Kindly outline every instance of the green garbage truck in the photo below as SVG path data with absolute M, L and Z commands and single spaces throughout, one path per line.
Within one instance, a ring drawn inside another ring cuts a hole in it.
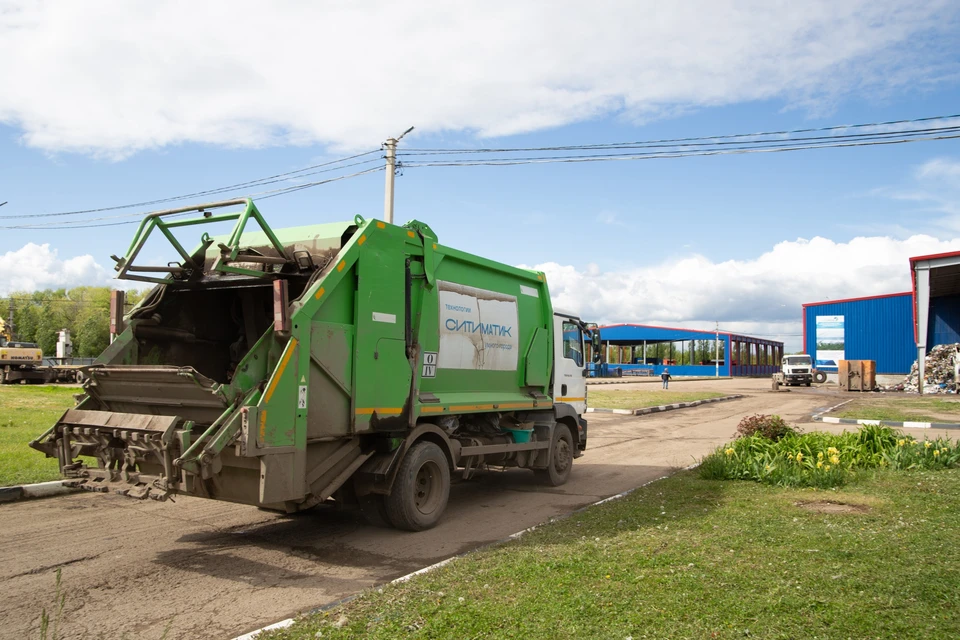
M 124 257 L 115 256 L 117 277 L 153 283 L 154 287 L 123 320 L 112 343 L 87 371 L 81 400 L 29 446 L 57 459 L 67 482 L 89 490 L 163 500 L 176 494 L 236 502 L 291 513 L 329 502 L 359 508 L 369 519 L 411 531 L 435 526 L 447 505 L 452 477 L 469 478 L 481 469 L 508 467 L 530 469 L 551 486 L 565 483 L 587 443 L 584 341 L 598 339 L 598 333 L 574 315 L 553 310 L 544 273 L 508 266 L 442 245 L 429 226 L 416 220 L 400 226 L 357 216 L 354 221 L 272 230 L 251 199 L 240 199 L 150 213 L 143 219 Z M 168 241 L 177 259 L 166 264 L 141 264 L 139 255 L 150 237 Z M 233 231 L 218 237 L 205 232 L 189 251 L 176 234 L 221 222 Z

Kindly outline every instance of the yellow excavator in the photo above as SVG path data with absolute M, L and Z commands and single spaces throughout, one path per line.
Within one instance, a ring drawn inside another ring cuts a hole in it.
M 0 318 L 0 384 L 18 381 L 24 383 L 36 379 L 43 381 L 46 377 L 42 369 L 42 350 L 34 343 L 13 341 L 6 323 Z

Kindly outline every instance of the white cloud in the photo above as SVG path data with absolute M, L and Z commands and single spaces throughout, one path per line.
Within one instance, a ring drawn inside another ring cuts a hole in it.
M 593 262 L 581 269 L 552 262 L 528 267 L 545 272 L 555 307 L 578 311 L 585 320 L 606 323 L 627 322 L 712 330 L 718 321 L 721 329 L 784 340 L 789 350 L 800 348 L 801 304 L 810 302 L 902 292 L 910 290 L 909 257 L 960 250 L 960 238 L 941 240 L 924 234 L 901 240 L 884 237 L 858 237 L 844 244 L 820 237 L 781 242 L 755 259 L 714 262 L 696 254 L 649 267 L 604 272 Z M 0 256 L 0 294 L 87 285 L 130 288 L 130 283 L 111 280 L 112 273 L 100 266 L 89 254 L 60 261 L 57 251 L 48 245 L 29 244 Z
M 33 291 L 46 289 L 67 288 L 86 285 L 99 286 L 109 286 L 111 274 L 97 263 L 90 254 L 63 260 L 58 259 L 58 252 L 47 244 L 38 245 L 33 243 L 28 243 L 19 250 L 7 252 L 0 256 L 0 295 L 5 295 L 15 291 Z
M 722 329 L 784 340 L 790 349 L 800 348 L 802 303 L 910 291 L 909 257 L 960 249 L 960 239 L 942 240 L 921 234 L 902 240 L 885 237 L 858 237 L 844 244 L 820 237 L 781 242 L 755 259 L 713 262 L 697 254 L 655 266 L 603 273 L 593 264 L 582 270 L 552 262 L 531 267 L 545 272 L 555 306 L 579 312 L 584 319 L 604 323 L 628 322 L 713 330 L 718 320 Z
M 944 181 L 948 184 L 960 187 L 960 160 L 947 157 L 936 158 L 926 162 L 918 168 L 917 175 L 920 179 Z
M 370 147 L 414 123 L 418 132 L 463 132 L 494 136 L 531 131 L 616 113 L 636 122 L 710 106 L 770 98 L 821 111 L 846 95 L 896 91 L 948 77 L 955 69 L 943 52 L 953 46 L 960 7 L 946 0 L 918 3 L 907 0 L 775 0 L 704 0 L 693 2 L 539 0 L 503 2 L 485 0 L 333 3 L 174 0 L 163 2 L 0 0 L 0 121 L 22 129 L 25 144 L 50 151 L 78 151 L 117 157 L 143 149 L 187 142 L 242 146 L 324 142 L 340 147 Z

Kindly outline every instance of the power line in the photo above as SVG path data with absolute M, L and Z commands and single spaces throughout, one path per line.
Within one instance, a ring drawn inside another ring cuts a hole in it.
M 26 229 L 49 230 L 62 230 L 92 228 L 139 224 L 140 219 L 118 222 L 108 222 L 100 223 L 101 220 L 108 220 L 114 217 L 105 217 L 103 218 L 94 218 L 68 222 L 41 223 L 20 225 L 0 226 L 0 229 Z M 289 193 L 364 175 L 378 172 L 384 170 L 384 166 L 378 166 L 350 174 L 313 182 L 305 183 L 251 194 L 247 197 L 257 196 L 260 201 Z M 128 214 L 142 219 L 143 213 Z M 96 224 L 86 224 L 91 222 L 96 222 Z M 117 217 L 129 217 L 126 215 Z
M 960 138 L 960 124 L 953 123 L 960 115 L 949 115 L 880 122 L 778 131 L 638 141 L 545 147 L 471 149 L 408 149 L 399 154 L 405 160 L 397 166 L 407 167 L 506 166 L 529 164 L 567 163 L 681 158 L 685 157 L 796 151 L 812 149 L 873 146 Z M 377 149 L 287 172 L 223 187 L 135 203 L 90 209 L 39 214 L 0 216 L 0 220 L 70 216 L 140 207 L 208 195 L 220 194 L 246 187 L 263 186 L 287 180 L 379 162 L 380 158 L 347 163 L 381 151 Z M 116 222 L 112 221 L 129 217 L 141 218 L 143 212 L 111 216 L 104 216 L 73 221 L 0 226 L 0 229 L 40 229 L 59 230 L 115 226 L 136 224 L 138 220 Z M 382 165 L 347 175 L 249 194 L 263 199 L 276 197 L 304 189 L 383 170 Z M 579 152 L 596 151 L 603 153 L 570 153 L 514 157 L 456 158 L 448 160 L 432 160 L 429 156 L 487 155 L 497 153 L 511 154 L 516 153 Z M 819 134 L 881 127 L 901 127 L 897 130 L 805 136 L 788 138 L 781 137 L 810 133 Z M 907 129 L 902 126 L 928 123 L 941 120 L 946 126 Z
M 547 151 L 598 148 L 606 146 L 643 145 L 670 143 L 681 143 L 712 140 L 721 140 L 754 137 L 765 137 L 790 135 L 804 133 L 817 133 L 822 132 L 919 123 L 960 118 L 960 114 L 956 114 L 870 123 L 843 125 L 835 125 L 827 127 L 811 128 L 766 132 L 731 134 L 654 140 L 618 143 L 610 143 L 579 145 L 570 145 L 558 147 L 501 148 L 497 149 L 467 149 L 459 150 L 449 149 L 409 148 L 405 149 L 405 153 L 481 153 L 523 151 Z
M 281 173 L 231 185 L 175 196 L 133 203 L 82 210 L 36 214 L 14 215 L 0 216 L 0 219 L 49 217 L 68 216 L 103 212 L 159 204 L 219 193 L 241 188 L 275 183 L 284 179 L 342 169 L 348 167 L 380 161 L 378 159 L 355 163 L 321 171 L 315 171 L 311 173 L 304 173 L 314 169 L 342 163 L 376 153 L 380 153 L 381 149 L 376 149 L 335 160 L 313 165 L 292 171 Z
M 445 155 L 466 155 L 499 152 L 518 152 L 575 151 L 647 149 L 677 149 L 721 147 L 732 145 L 747 145 L 751 146 L 795 144 L 812 145 L 823 143 L 899 137 L 913 137 L 927 134 L 956 132 L 960 131 L 960 124 L 946 126 L 898 131 L 877 132 L 828 136 L 809 136 L 785 139 L 781 137 L 744 141 L 718 138 L 711 142 L 695 142 L 675 144 L 647 143 L 606 143 L 602 144 L 520 149 L 507 149 L 484 151 L 475 150 L 467 151 L 452 150 L 415 153 L 404 152 L 399 155 L 410 157 Z
M 903 137 L 895 139 L 862 140 L 854 142 L 826 143 L 812 145 L 798 144 L 765 147 L 761 146 L 747 146 L 734 148 L 688 151 L 660 151 L 644 153 L 577 155 L 512 158 L 492 158 L 476 160 L 425 161 L 418 160 L 403 161 L 403 168 L 474 166 L 507 166 L 529 164 L 573 163 L 586 162 L 682 158 L 688 157 L 783 152 L 817 149 L 859 147 L 898 144 L 913 142 L 955 139 L 960 138 L 960 129 L 956 129 L 947 135 L 914 137 Z

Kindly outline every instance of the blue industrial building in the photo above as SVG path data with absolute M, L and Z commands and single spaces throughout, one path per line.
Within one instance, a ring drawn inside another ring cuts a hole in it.
M 816 368 L 829 372 L 837 372 L 837 360 L 875 360 L 877 374 L 908 374 L 916 357 L 913 312 L 913 292 L 892 294 L 803 304 L 803 350 L 814 358 Z
M 778 371 L 783 353 L 783 343 L 728 332 L 704 331 L 634 324 L 618 324 L 599 327 L 604 355 L 611 345 L 629 353 L 627 357 L 616 358 L 622 362 L 608 363 L 607 367 L 620 368 L 624 374 L 643 374 L 659 376 L 666 367 L 674 376 L 754 376 L 769 375 Z M 715 358 L 717 339 L 722 343 L 719 363 Z M 651 357 L 648 352 L 652 345 L 656 354 Z M 706 349 L 702 349 L 702 340 L 709 343 Z M 696 346 L 696 341 L 701 341 L 701 349 Z

